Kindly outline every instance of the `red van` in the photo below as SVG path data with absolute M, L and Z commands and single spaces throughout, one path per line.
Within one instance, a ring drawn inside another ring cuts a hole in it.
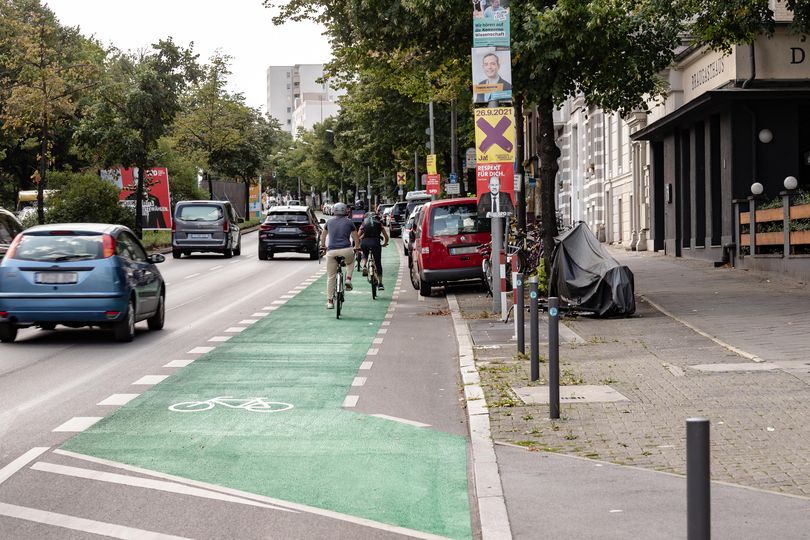
M 490 240 L 490 219 L 478 219 L 476 198 L 462 198 L 427 202 L 423 208 L 422 215 L 412 232 L 413 236 L 411 250 L 413 262 L 411 270 L 413 284 L 418 286 L 421 296 L 430 296 L 432 286 L 454 281 L 483 278 L 481 257 L 477 249 L 479 245 Z

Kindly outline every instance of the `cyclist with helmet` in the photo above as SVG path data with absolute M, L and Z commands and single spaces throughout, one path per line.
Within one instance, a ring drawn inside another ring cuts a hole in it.
M 355 201 L 354 205 L 351 210 L 350 215 L 352 221 L 357 229 L 359 229 L 366 215 L 366 211 L 362 201 L 359 199 Z
M 353 267 L 355 251 L 359 251 L 360 242 L 358 234 L 354 224 L 348 216 L 349 209 L 345 203 L 336 203 L 333 208 L 334 216 L 324 226 L 325 232 L 321 234 L 320 251 L 325 253 L 327 261 L 327 309 L 334 309 L 333 298 L 336 287 L 336 276 L 338 268 L 337 257 L 343 257 L 346 263 L 345 287 L 347 291 L 352 290 L 351 278 Z
M 378 290 L 384 290 L 382 279 L 381 249 L 389 244 L 389 236 L 379 216 L 376 212 L 368 212 L 365 217 L 359 229 L 360 245 L 362 250 L 363 276 L 368 275 L 367 263 L 369 251 L 373 254 L 376 269 L 379 282 L 378 285 Z M 381 244 L 381 234 L 385 243 Z

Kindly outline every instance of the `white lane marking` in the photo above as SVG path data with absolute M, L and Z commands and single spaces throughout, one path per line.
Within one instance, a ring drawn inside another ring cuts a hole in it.
M 624 511 L 620 509 L 612 509 L 608 511 L 610 512 L 608 513 L 621 513 Z
M 113 394 L 108 397 L 97 404 L 97 405 L 102 406 L 107 405 L 114 406 L 123 405 L 127 403 L 140 395 L 141 394 L 126 393 L 128 394 Z
M 272 311 L 279 309 L 280 306 L 278 305 L 274 305 L 269 306 L 266 306 L 261 310 Z
M 232 261 L 228 264 L 236 264 L 242 261 L 238 260 L 234 260 L 236 261 Z
M 299 292 L 307 288 L 305 287 L 307 286 L 300 285 L 293 288 L 293 291 Z
M 221 265 L 217 265 L 217 266 L 210 268 L 209 271 L 214 271 L 223 268 L 223 266 Z
M 169 368 L 180 367 L 184 367 L 188 365 L 194 361 L 194 359 L 176 359 L 178 360 L 173 360 L 163 366 L 164 367 Z
M 410 537 L 431 540 L 446 540 L 446 538 L 428 533 L 391 525 L 371 520 L 292 502 L 284 501 L 264 496 L 206 483 L 170 475 L 162 473 L 76 453 L 59 449 L 55 449 L 54 453 L 137 473 L 170 480 L 187 485 L 195 486 L 217 492 L 231 494 L 239 497 L 258 501 L 287 508 L 294 512 L 302 512 L 322 516 L 379 530 L 391 532 Z
M 157 384 L 168 378 L 168 375 L 147 375 L 142 377 L 136 381 L 131 384 L 133 385 L 152 385 Z
M 207 340 L 210 342 L 225 342 L 231 339 L 232 336 L 214 336 Z
M 286 304 L 286 300 L 275 300 L 277 301 L 273 301 L 272 304 L 277 305 L 281 305 Z
M 0 484 L 12 476 L 30 462 L 34 460 L 49 449 L 49 447 L 34 447 L 8 464 L 0 470 Z
M 390 320 L 386 320 L 381 323 L 382 326 L 390 326 L 391 322 Z
M 104 417 L 74 417 L 51 431 L 54 432 L 81 432 L 88 428 L 102 419 Z
M 251 317 L 265 317 L 269 314 L 265 312 L 256 312 L 251 315 Z
M 186 537 L 174 536 L 151 531 L 113 524 L 31 508 L 3 503 L 0 503 L 0 515 L 33 522 L 114 538 L 125 539 L 147 538 L 157 540 L 187 540 Z
M 386 313 L 384 317 L 385 319 L 389 319 L 393 318 L 393 313 Z
M 187 495 L 216 500 L 231 502 L 264 508 L 274 509 L 288 512 L 289 510 L 246 499 L 167 481 L 150 479 L 75 467 L 60 465 L 41 461 L 32 465 L 31 469 L 46 472 L 116 484 L 125 485 Z
M 230 327 L 225 330 L 226 333 L 238 333 L 242 332 L 247 328 L 245 327 Z
M 214 350 L 215 347 L 196 347 L 186 353 L 189 354 L 204 354 Z
M 380 328 L 377 333 L 380 334 L 387 334 L 388 330 L 389 329 Z
M 295 295 L 293 294 L 287 294 L 279 296 L 281 297 L 279 298 L 283 299 L 291 299 L 295 297 Z
M 430 427 L 430 424 L 427 424 L 419 422 L 396 417 L 383 414 L 372 414 L 371 416 L 394 421 L 414 426 L 419 427 Z
M 190 279 L 198 276 L 202 274 L 199 273 L 195 273 L 184 277 L 184 279 Z
M 347 395 L 344 400 L 342 404 L 342 407 L 354 407 L 356 406 L 359 399 L 359 396 L 355 395 Z
M 379 345 L 383 343 L 384 339 L 382 338 L 374 338 L 372 343 L 376 345 Z
M 367 353 L 367 356 L 374 356 L 378 354 L 379 350 L 378 348 L 370 348 Z
M 364 386 L 365 383 L 367 379 L 366 377 L 356 377 L 353 379 L 352 386 L 355 387 Z
M 369 370 L 373 367 L 373 362 L 371 361 L 366 361 L 362 362 L 359 368 L 359 370 Z
M 246 319 L 239 321 L 238 325 L 239 324 L 253 324 L 259 321 L 257 320 L 259 319 Z

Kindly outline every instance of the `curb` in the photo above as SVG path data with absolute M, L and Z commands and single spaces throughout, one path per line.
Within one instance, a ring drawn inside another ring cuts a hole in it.
M 458 346 L 459 365 L 464 391 L 470 436 L 476 497 L 478 504 L 482 538 L 497 540 L 512 538 L 511 530 L 493 442 L 491 436 L 489 416 L 484 392 L 480 384 L 480 378 L 475 364 L 472 341 L 468 327 L 461 316 L 455 294 L 447 294 L 447 300 L 451 313 Z

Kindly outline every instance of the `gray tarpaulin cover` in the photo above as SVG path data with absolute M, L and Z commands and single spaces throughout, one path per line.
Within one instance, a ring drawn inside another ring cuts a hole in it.
M 577 308 L 603 316 L 633 314 L 635 310 L 634 289 L 634 278 L 631 270 L 614 259 L 584 223 L 579 223 L 570 230 L 557 237 L 549 285 L 549 296 L 555 296 Z

